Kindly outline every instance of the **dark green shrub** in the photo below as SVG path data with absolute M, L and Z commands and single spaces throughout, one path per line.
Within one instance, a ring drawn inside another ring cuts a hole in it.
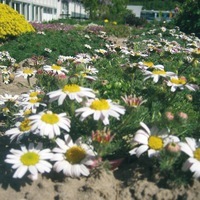
M 182 6 L 179 12 L 175 18 L 174 20 L 176 25 L 180 27 L 180 30 L 186 33 L 194 33 L 198 36 L 200 36 L 200 1 L 194 0 L 187 0 Z
M 145 19 L 136 17 L 135 14 L 131 13 L 128 13 L 124 18 L 125 23 L 131 26 L 136 26 L 136 27 L 145 25 L 147 22 Z

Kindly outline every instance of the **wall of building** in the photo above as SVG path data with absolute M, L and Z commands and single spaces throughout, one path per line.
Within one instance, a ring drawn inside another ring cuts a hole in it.
M 25 18 L 29 21 L 36 21 L 38 22 L 55 20 L 57 19 L 69 17 L 80 17 L 85 18 L 87 15 L 84 8 L 83 8 L 82 4 L 74 2 L 65 2 L 67 1 L 62 2 L 61 0 L 0 0 L 0 3 L 6 3 L 21 14 L 25 16 Z

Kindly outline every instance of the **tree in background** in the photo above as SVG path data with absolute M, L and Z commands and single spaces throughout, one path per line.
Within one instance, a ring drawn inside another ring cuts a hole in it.
M 194 0 L 186 0 L 185 3 L 182 4 L 179 11 L 176 16 L 174 20 L 175 24 L 180 27 L 181 31 L 185 32 L 186 33 L 194 33 L 198 36 L 200 36 L 200 1 Z
M 120 22 L 123 18 L 123 15 L 126 13 L 127 9 L 128 0 L 82 0 L 82 2 L 86 10 L 87 11 L 88 11 L 90 15 L 90 19 L 94 20 L 95 19 L 103 19 L 107 18 L 108 19 L 117 21 L 120 20 Z
M 91 19 L 93 20 L 96 19 L 98 8 L 98 0 L 82 0 L 82 3 L 86 11 L 89 12 L 90 18 Z

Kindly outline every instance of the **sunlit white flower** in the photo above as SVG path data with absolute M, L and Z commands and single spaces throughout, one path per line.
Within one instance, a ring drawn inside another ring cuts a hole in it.
M 23 121 L 19 121 L 14 125 L 17 127 L 7 130 L 5 133 L 5 135 L 9 136 L 11 140 L 11 141 L 15 139 L 16 137 L 18 141 L 19 140 L 24 136 L 29 134 L 31 130 L 30 120 L 28 118 L 24 118 Z
M 74 112 L 76 112 L 76 116 L 80 115 L 80 120 L 82 121 L 86 119 L 89 115 L 93 115 L 93 119 L 96 120 L 102 120 L 105 126 L 109 124 L 109 116 L 111 116 L 119 120 L 120 114 L 122 115 L 125 114 L 125 108 L 113 102 L 109 99 L 90 99 L 86 102 L 86 106 L 78 109 Z
M 30 173 L 29 178 L 33 179 L 31 180 L 36 180 L 38 177 L 38 172 L 42 174 L 43 173 L 47 172 L 48 174 L 51 170 L 52 166 L 47 160 L 51 159 L 53 154 L 51 153 L 50 149 L 43 149 L 43 144 L 39 142 L 37 146 L 35 148 L 33 143 L 29 143 L 28 149 L 23 145 L 21 146 L 21 150 L 15 149 L 11 149 L 10 152 L 11 153 L 6 156 L 5 162 L 11 164 L 12 164 L 12 168 L 16 170 L 13 176 L 13 178 L 21 178 L 28 172 Z
M 43 111 L 45 112 L 41 112 L 38 114 L 30 116 L 29 119 L 31 120 L 30 125 L 31 123 L 31 130 L 34 131 L 40 131 L 36 133 L 42 136 L 48 136 L 49 138 L 53 138 L 61 134 L 60 127 L 68 132 L 70 131 L 70 120 L 66 117 L 66 113 L 62 113 L 58 114 L 54 113 L 51 111 Z
M 130 55 L 134 57 L 148 57 L 148 54 L 145 54 L 141 52 L 138 52 L 130 51 Z
M 95 95 L 92 89 L 88 88 L 81 87 L 75 84 L 67 84 L 61 89 L 47 93 L 49 96 L 51 102 L 57 100 L 58 100 L 58 105 L 62 105 L 66 97 L 69 97 L 70 100 L 77 100 L 75 101 L 80 102 L 84 99 L 82 98 L 95 98 Z
M 185 162 L 182 167 L 182 170 L 185 171 L 190 170 L 193 174 L 194 172 L 193 177 L 198 178 L 200 177 L 200 143 L 195 140 L 194 138 L 186 137 L 185 140 L 187 142 L 180 142 L 179 144 L 181 148 L 181 152 L 182 151 L 188 155 L 189 157 Z
M 55 163 L 53 167 L 53 168 L 56 172 L 60 172 L 63 171 L 63 173 L 67 176 L 76 177 L 80 177 L 81 175 L 86 176 L 88 176 L 90 172 L 87 166 L 89 166 L 93 164 L 93 160 L 96 156 L 96 152 L 94 152 L 93 147 L 82 142 L 81 138 L 77 139 L 75 143 L 74 144 L 71 138 L 68 134 L 64 136 L 64 140 L 57 138 L 56 141 L 58 147 L 55 147 L 53 150 L 55 153 L 51 160 L 56 162 Z
M 51 49 L 47 48 L 45 48 L 44 51 L 47 51 L 45 52 L 51 53 L 53 51 Z
M 167 30 L 166 27 L 161 27 L 162 32 L 165 32 Z
M 140 62 L 138 63 L 138 67 L 143 70 L 151 69 L 164 70 L 164 66 L 159 64 L 158 65 L 154 65 L 154 63 L 153 62 L 143 61 L 145 62 Z
M 19 70 L 17 71 L 15 76 L 17 77 L 22 76 L 26 79 L 32 77 L 33 75 L 34 77 L 37 71 L 33 68 L 27 67 L 28 68 L 23 68 L 23 70 Z
M 84 46 L 89 49 L 93 49 L 92 48 L 90 45 L 86 44 Z
M 158 82 L 160 77 L 166 77 L 175 76 L 175 73 L 173 72 L 167 72 L 164 70 L 158 70 L 154 69 L 153 71 L 147 71 L 149 70 L 144 71 L 144 75 L 146 75 L 146 78 L 145 76 L 144 81 L 150 78 L 153 78 L 153 82 L 157 83 Z
M 92 66 L 87 66 L 86 65 L 85 70 L 84 72 L 88 74 L 97 74 L 98 72 L 98 70 Z
M 107 50 L 101 49 L 95 49 L 95 52 L 105 55 L 107 52 Z
M 38 31 L 37 34 L 44 35 L 46 35 L 45 32 L 41 31 Z
M 148 157 L 157 156 L 158 156 L 161 150 L 170 142 L 178 142 L 179 140 L 179 138 L 175 136 L 168 136 L 168 134 L 167 130 L 164 130 L 164 129 L 160 131 L 155 127 L 149 129 L 145 123 L 141 122 L 140 121 L 140 125 L 141 125 L 143 129 L 139 129 L 136 133 L 134 137 L 133 141 L 140 145 L 139 147 L 136 147 L 132 149 L 132 150 L 128 152 L 132 155 L 136 154 L 137 157 L 140 157 L 140 155 L 147 151 L 148 153 Z
M 47 107 L 46 106 L 46 104 L 41 102 L 41 98 L 35 97 L 31 97 L 29 98 L 25 101 L 22 101 L 18 103 L 19 105 L 20 106 L 21 106 L 23 110 L 30 110 L 33 112 L 31 113 L 36 113 L 37 109 L 41 106 Z
M 186 78 L 182 76 L 180 77 L 176 76 L 172 76 L 170 79 L 170 80 L 167 81 L 167 85 L 171 87 L 171 91 L 174 92 L 175 92 L 177 88 L 181 89 L 182 91 L 185 87 L 186 88 L 192 91 L 196 91 L 199 87 L 196 85 L 192 84 L 188 84 Z
M 76 64 L 89 64 L 92 60 L 91 56 L 88 54 L 81 53 L 77 54 L 73 62 Z
M 14 95 L 6 93 L 4 95 L 0 95 L 0 104 L 4 104 L 6 102 L 10 102 L 17 103 L 19 99 L 19 95 Z
M 43 66 L 43 68 L 45 71 L 52 72 L 55 74 L 59 74 L 68 73 L 69 71 L 65 69 L 65 68 L 58 65 L 52 64 L 54 65 L 47 65 Z
M 97 80 L 97 76 L 88 75 L 90 74 L 88 72 L 88 74 L 84 72 L 80 72 L 80 75 L 77 74 L 78 77 L 80 77 L 90 80 Z
M 43 90 L 41 88 L 37 87 L 37 88 L 29 90 L 27 93 L 23 93 L 19 96 L 22 98 L 25 99 L 29 100 L 28 99 L 36 97 L 40 97 L 38 96 L 44 94 Z
M 73 61 L 75 58 L 71 56 L 65 56 L 59 55 L 58 60 L 57 61 L 62 63 L 66 61 Z

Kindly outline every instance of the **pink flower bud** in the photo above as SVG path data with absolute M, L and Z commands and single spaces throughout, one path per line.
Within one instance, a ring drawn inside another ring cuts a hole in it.
M 175 118 L 174 117 L 173 113 L 172 113 L 168 111 L 168 112 L 165 113 L 166 118 L 170 121 L 171 121 Z

